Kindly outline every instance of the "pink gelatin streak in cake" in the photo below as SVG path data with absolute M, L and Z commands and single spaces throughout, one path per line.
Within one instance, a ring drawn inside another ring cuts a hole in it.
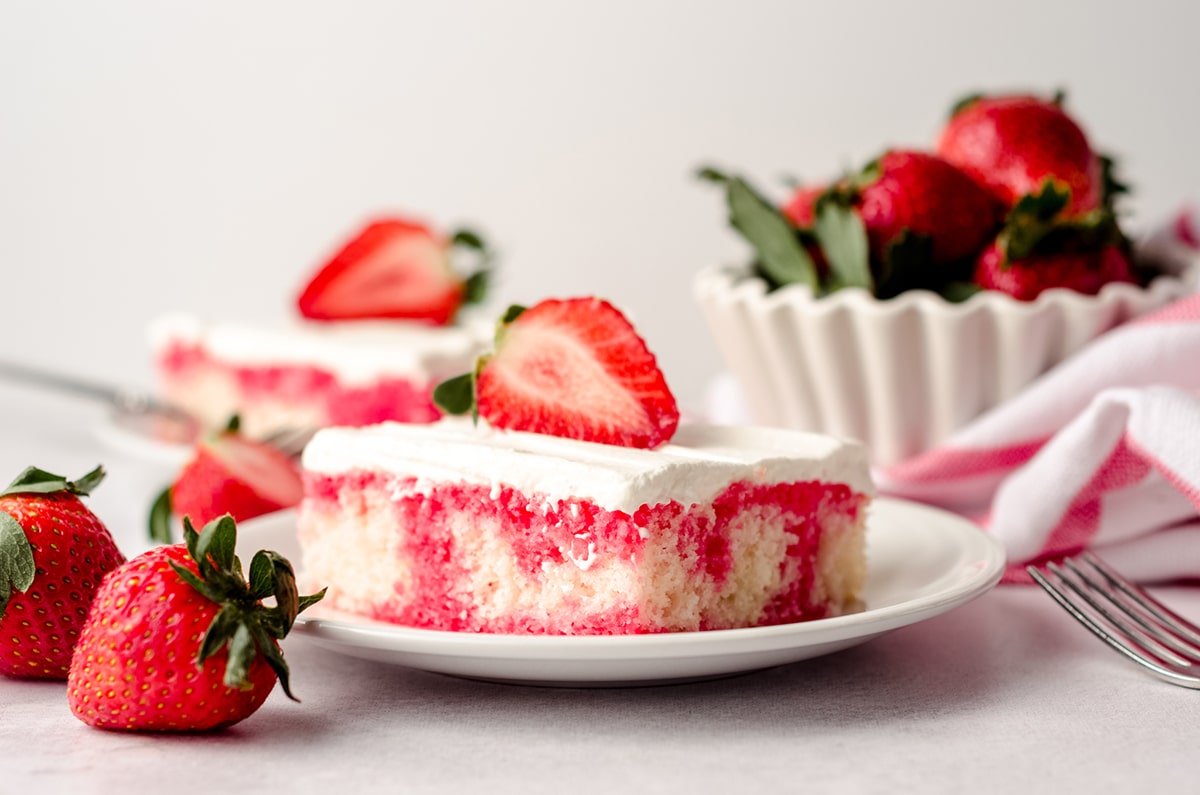
M 306 497 L 299 518 L 305 577 L 330 587 L 326 605 L 397 624 L 426 629 L 496 633 L 608 635 L 716 629 L 803 621 L 854 611 L 865 574 L 861 530 L 868 498 L 845 485 L 810 482 L 764 484 L 737 480 L 708 502 L 686 507 L 675 501 L 640 508 L 631 514 L 608 510 L 586 499 L 544 500 L 509 487 L 445 482 L 429 485 L 412 478 L 359 469 L 337 474 L 305 472 Z

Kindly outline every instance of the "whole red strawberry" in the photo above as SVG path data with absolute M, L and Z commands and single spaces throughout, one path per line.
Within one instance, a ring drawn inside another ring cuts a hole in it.
M 561 300 L 549 299 L 529 308 L 512 306 L 498 325 L 495 353 L 481 357 L 475 372 L 443 383 L 434 391 L 434 398 L 448 414 L 462 414 L 473 411 L 496 427 L 629 447 L 654 448 L 670 440 L 679 422 L 679 410 L 652 353 L 623 314 L 605 300 L 588 297 Z
M 1058 190 L 1050 183 L 1040 193 L 1024 196 L 1012 210 L 1002 231 L 977 259 L 974 276 L 975 284 L 985 289 L 1001 291 L 1023 301 L 1032 301 L 1049 288 L 1063 288 L 1094 296 L 1108 283 L 1138 283 L 1127 252 L 1128 243 L 1120 231 L 1114 215 L 1109 211 L 1097 210 L 1084 217 L 1062 217 L 1069 198 L 1068 191 Z
M 105 477 L 101 466 L 74 482 L 30 466 L 0 494 L 0 674 L 40 678 L 66 678 L 75 643 L 102 577 L 125 561 L 105 525 L 78 499 L 87 494 Z
M 277 643 L 289 633 L 297 615 L 325 594 L 299 597 L 291 564 L 275 552 L 258 551 L 251 560 L 248 584 L 236 555 L 236 523 L 228 515 L 208 524 L 198 535 L 187 520 L 184 524 L 185 544 L 157 547 L 126 563 L 107 577 L 97 594 L 71 661 L 67 685 L 68 706 L 86 724 L 103 729 L 175 731 L 202 731 L 231 725 L 251 715 L 265 701 L 277 678 L 290 699 L 289 670 Z M 261 601 L 273 595 L 276 605 L 266 608 Z
M 185 465 L 170 488 L 159 497 L 151 514 L 151 537 L 164 543 L 171 541 L 168 526 L 169 514 L 189 517 L 194 524 L 201 526 L 224 514 L 231 514 L 237 522 L 297 505 L 304 493 L 299 470 L 295 461 L 270 444 L 241 434 L 235 417 L 225 430 L 202 438 L 197 444 L 192 457 Z
M 993 233 L 1000 218 L 999 209 L 989 194 L 957 168 L 940 158 L 921 152 L 891 149 L 854 178 L 850 201 L 861 218 L 869 240 L 873 260 L 879 263 L 889 262 L 892 247 L 915 236 L 928 239 L 931 264 L 940 265 L 975 254 Z
M 1101 207 L 1104 201 L 1104 166 L 1079 124 L 1063 110 L 1060 99 L 1046 100 L 1031 96 L 972 97 L 960 102 L 941 133 L 937 146 L 937 154 L 961 169 L 986 188 L 1006 206 L 1012 207 L 1022 196 L 1039 192 L 1048 179 L 1059 188 L 1071 191 L 1067 214 L 1079 215 Z
M 315 320 L 404 319 L 443 325 L 453 321 L 461 305 L 481 300 L 487 282 L 487 269 L 482 268 L 468 277 L 460 276 L 451 266 L 451 251 L 457 246 L 469 248 L 481 254 L 486 266 L 487 256 L 484 244 L 476 234 L 463 230 L 447 238 L 420 223 L 398 218 L 386 218 L 368 224 L 313 276 L 298 298 L 298 309 L 304 317 Z

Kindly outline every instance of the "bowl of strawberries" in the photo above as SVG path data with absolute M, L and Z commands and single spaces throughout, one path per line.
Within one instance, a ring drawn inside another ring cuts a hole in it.
M 741 177 L 705 168 L 700 175 L 723 186 L 732 227 L 751 245 L 751 263 L 708 267 L 695 278 L 695 295 L 722 357 L 740 385 L 749 412 L 756 423 L 817 431 L 864 441 L 877 465 L 887 467 L 935 446 L 956 429 L 1022 390 L 1026 385 L 1114 326 L 1155 310 L 1194 290 L 1195 251 L 1165 243 L 1161 235 L 1135 240 L 1124 231 L 1117 207 L 1126 189 L 1115 177 L 1112 159 L 1096 151 L 1059 96 L 973 96 L 957 104 L 931 150 L 889 148 L 863 168 L 824 183 L 797 187 L 783 202 L 772 202 Z

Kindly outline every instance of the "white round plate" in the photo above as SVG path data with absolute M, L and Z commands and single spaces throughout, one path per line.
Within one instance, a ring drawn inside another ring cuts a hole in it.
M 609 687 L 668 683 L 726 676 L 817 657 L 863 643 L 886 632 L 939 615 L 984 594 L 998 582 L 1006 566 L 1003 547 L 969 521 L 950 513 L 908 501 L 880 498 L 875 500 L 867 527 L 869 575 L 863 596 L 867 608 L 856 614 L 787 625 L 714 631 L 622 636 L 535 636 L 459 633 L 408 628 L 375 621 L 316 605 L 300 616 L 294 627 L 318 644 L 341 653 L 456 676 L 537 685 Z M 243 523 L 238 546 L 273 549 L 298 562 L 294 512 L 282 512 Z

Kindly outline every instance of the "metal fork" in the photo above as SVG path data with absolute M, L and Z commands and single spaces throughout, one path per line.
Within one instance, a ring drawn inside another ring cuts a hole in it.
M 1093 553 L 1085 552 L 1071 558 L 1026 566 L 1026 570 L 1057 602 L 1090 631 L 1114 649 L 1147 669 L 1160 679 L 1185 688 L 1200 689 L 1200 628 L 1172 611 L 1144 590 L 1124 577 Z
M 128 431 L 165 442 L 192 444 L 203 430 L 202 423 L 184 409 L 165 402 L 143 389 L 127 388 L 14 362 L 0 360 L 0 379 L 53 390 L 101 402 L 110 406 L 113 422 Z M 288 427 L 277 428 L 261 438 L 293 458 L 298 457 L 315 432 L 315 427 Z

